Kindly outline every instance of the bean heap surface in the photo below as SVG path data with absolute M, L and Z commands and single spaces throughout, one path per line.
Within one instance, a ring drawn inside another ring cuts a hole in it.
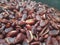
M 57 11 L 59 10 L 52 8 L 54 7 L 49 7 L 48 5 L 44 4 L 43 4 L 40 2 L 36 3 L 38 2 L 27 0 L 29 1 L 19 0 L 8 0 L 10 1 L 4 0 L 0 0 L 0 45 L 60 45 L 60 11 Z

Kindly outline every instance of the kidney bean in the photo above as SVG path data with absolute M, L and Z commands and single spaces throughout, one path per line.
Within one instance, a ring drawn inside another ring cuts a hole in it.
M 59 45 L 57 40 L 55 39 L 57 38 L 52 38 L 52 41 L 53 45 Z
M 7 35 L 7 37 L 12 37 L 17 35 L 18 33 L 18 31 L 10 31 Z
M 43 20 L 40 21 L 40 26 L 43 27 L 46 25 L 47 25 L 48 21 L 46 19 L 45 21 Z
M 19 33 L 16 38 L 15 41 L 15 43 L 22 42 L 26 37 L 23 33 Z
M 41 19 L 40 15 L 36 15 L 36 20 L 41 20 Z
M 52 45 L 52 38 L 53 37 L 49 36 L 46 41 L 46 45 Z
M 51 30 L 50 32 L 49 30 L 49 35 L 54 36 L 58 35 L 59 34 L 59 30 Z
M 34 19 L 29 19 L 25 21 L 27 22 L 25 23 L 30 24 L 34 24 L 35 23 Z
M 31 28 L 31 25 L 27 24 L 26 27 L 28 30 L 31 30 L 32 26 Z
M 26 30 L 22 29 L 19 30 L 23 33 L 26 33 Z
M 32 32 L 28 30 L 26 33 L 27 35 L 28 40 L 31 41 L 33 40 L 33 36 Z

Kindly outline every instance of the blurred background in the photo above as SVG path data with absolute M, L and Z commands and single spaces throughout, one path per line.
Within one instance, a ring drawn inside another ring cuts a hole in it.
M 33 1 L 41 2 L 47 4 L 52 7 L 57 8 L 59 11 L 60 9 L 60 0 L 35 0 Z

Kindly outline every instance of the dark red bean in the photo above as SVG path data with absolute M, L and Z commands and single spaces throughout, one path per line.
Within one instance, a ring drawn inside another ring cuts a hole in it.
M 12 37 L 17 35 L 18 33 L 18 31 L 10 31 L 7 35 L 7 37 Z
M 46 20 L 45 21 L 43 20 L 40 21 L 40 26 L 43 27 L 49 22 Z
M 32 32 L 28 30 L 27 32 L 26 30 L 27 37 L 29 41 L 32 41 L 33 40 L 33 36 Z
M 36 15 L 36 20 L 41 20 L 41 19 L 40 15 Z
M 52 44 L 55 45 L 59 45 L 57 40 L 55 39 L 57 38 L 52 38 Z
M 22 42 L 26 37 L 23 33 L 19 33 L 16 38 L 15 41 L 15 43 Z
M 59 30 L 51 30 L 50 32 L 49 30 L 49 35 L 54 36 L 58 35 L 59 34 Z
M 27 24 L 26 27 L 28 30 L 31 30 L 32 26 L 31 28 L 31 25 Z
M 34 24 L 35 23 L 34 19 L 29 19 L 25 21 L 27 22 L 25 23 L 30 24 Z
M 22 29 L 19 30 L 23 33 L 26 33 L 26 30 Z
M 25 25 L 27 23 L 24 21 L 19 21 L 18 24 L 21 25 Z
M 39 41 L 42 42 L 44 41 L 44 38 L 43 37 L 39 37 Z
M 40 42 L 32 42 L 31 45 L 40 45 Z
M 49 36 L 46 41 L 46 45 L 52 45 L 52 38 L 53 37 Z

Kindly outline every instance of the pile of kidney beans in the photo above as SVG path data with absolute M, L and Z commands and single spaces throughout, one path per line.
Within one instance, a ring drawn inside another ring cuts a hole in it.
M 60 45 L 60 11 L 57 11 L 59 10 L 52 8 L 54 7 L 49 7 L 48 5 L 44 4 L 43 4 L 40 2 L 37 3 L 37 2 L 29 0 L 25 1 L 27 0 L 23 1 L 25 0 L 0 0 L 0 45 Z

